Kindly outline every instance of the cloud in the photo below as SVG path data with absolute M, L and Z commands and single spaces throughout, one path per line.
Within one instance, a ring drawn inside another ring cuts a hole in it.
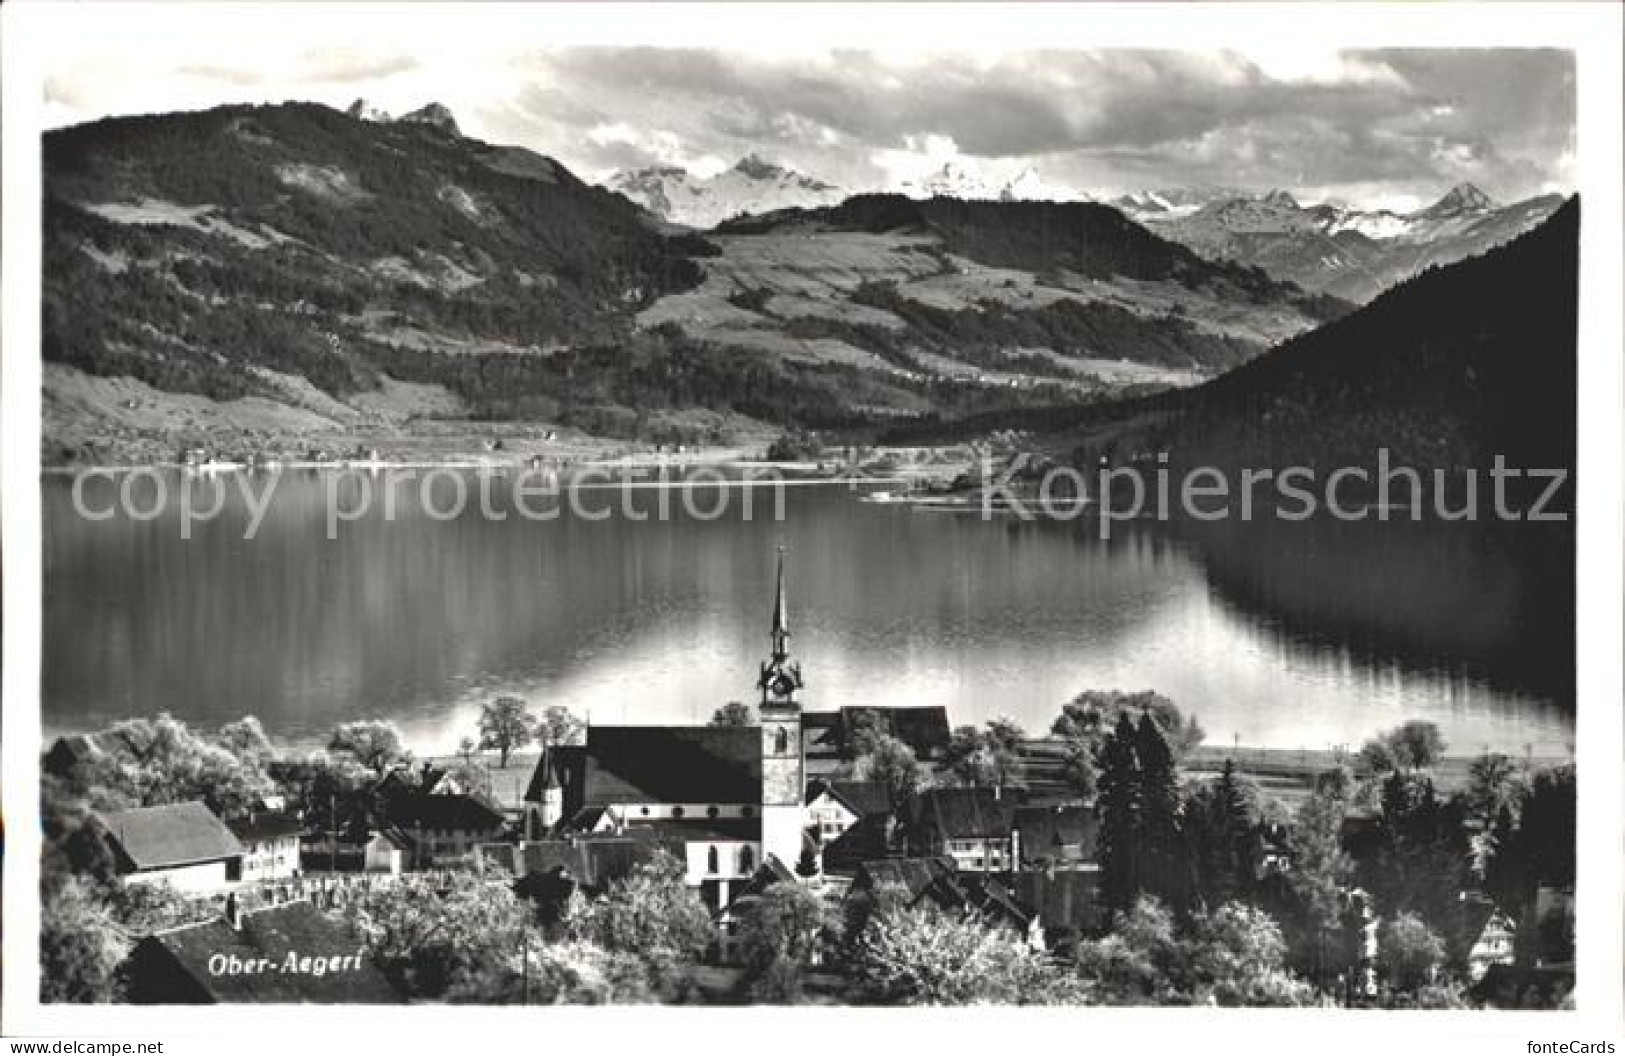
M 467 54 L 343 40 L 315 50 L 297 49 L 266 58 L 217 53 L 158 69 L 130 68 L 115 78 L 86 66 L 53 72 L 52 99 L 79 113 L 120 106 L 114 89 L 135 90 L 143 100 L 216 95 L 216 101 L 312 96 L 344 106 L 354 94 L 382 95 L 385 105 L 441 98 L 478 134 L 551 154 L 591 179 L 624 167 L 658 164 L 710 167 L 756 151 L 843 186 L 868 189 L 946 160 L 993 172 L 1034 163 L 1048 180 L 1101 191 L 1205 183 L 1262 188 L 1279 185 L 1347 196 L 1427 197 L 1464 178 L 1508 199 L 1572 181 L 1575 151 L 1574 56 L 1564 51 L 1516 49 L 1338 51 L 1281 43 L 1244 52 L 1129 49 L 1011 51 L 1000 53 L 827 50 L 767 54 L 688 48 L 522 48 L 497 40 Z

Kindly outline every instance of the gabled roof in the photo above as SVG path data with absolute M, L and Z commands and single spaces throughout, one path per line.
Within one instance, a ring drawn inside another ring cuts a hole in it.
M 928 789 L 918 795 L 915 816 L 945 839 L 995 839 L 1008 837 L 1013 829 L 1015 804 L 1010 795 L 991 788 L 953 787 Z
M 1014 827 L 1020 832 L 1022 857 L 1027 860 L 1067 858 L 1093 862 L 1097 855 L 1098 819 L 1093 809 L 1080 805 L 1022 806 L 1014 810 Z
M 542 803 L 546 789 L 553 787 L 563 790 L 566 804 L 581 802 L 584 786 L 586 751 L 585 745 L 554 745 L 546 748 L 536 762 L 523 798 L 527 802 Z
M 754 727 L 624 726 L 619 727 L 593 726 L 587 732 L 584 803 L 589 806 L 630 803 L 709 803 L 725 804 L 760 803 L 761 793 L 761 731 Z
M 479 797 L 466 794 L 436 794 L 414 793 L 397 797 L 388 804 L 388 821 L 410 835 L 416 830 L 490 831 L 500 828 L 505 820 L 502 811 Z
M 44 756 L 42 768 L 47 772 L 65 776 L 76 765 L 102 756 L 107 753 L 92 734 L 70 734 L 58 737 Z
M 472 762 L 483 772 L 489 783 L 489 798 L 493 804 L 505 810 L 519 811 L 525 802 L 537 768 L 541 763 L 541 756 L 535 752 L 520 752 L 510 753 L 507 767 L 500 766 L 500 755 L 489 752 L 473 757 Z M 441 771 L 439 783 L 442 788 L 465 761 L 460 755 L 433 757 L 427 761 Z
M 103 827 L 117 852 L 130 870 L 158 869 L 220 860 L 240 856 L 244 851 L 235 836 L 203 802 L 194 801 L 103 813 L 99 816 Z
M 822 856 L 823 868 L 826 874 L 848 875 L 855 874 L 864 863 L 885 859 L 888 853 L 887 838 L 887 815 L 871 814 L 861 818 L 832 841 L 823 847 Z
M 302 833 L 303 827 L 299 820 L 291 815 L 266 812 L 227 820 L 226 825 L 241 843 L 259 842 L 296 837 Z
M 889 794 L 884 782 L 817 778 L 807 784 L 806 804 L 810 804 L 826 792 L 860 818 L 872 814 L 883 814 L 891 811 Z
M 281 970 L 291 952 L 297 958 L 356 957 L 363 945 L 360 937 L 304 900 L 242 914 L 240 928 L 234 928 L 221 919 L 153 934 L 138 944 L 130 959 L 131 999 L 138 1003 L 396 1003 L 402 1000 L 375 965 L 364 957 L 323 972 Z M 253 972 L 211 972 L 210 959 L 223 954 L 246 962 L 266 958 L 275 968 Z
M 890 859 L 863 863 L 852 886 L 854 895 L 869 897 L 882 888 L 891 887 L 902 892 L 905 906 L 928 904 L 947 911 L 973 910 L 994 921 L 1022 930 L 1028 927 L 1036 915 L 1033 910 L 1023 904 L 999 881 L 984 876 L 957 872 L 953 860 L 945 855 L 932 858 Z

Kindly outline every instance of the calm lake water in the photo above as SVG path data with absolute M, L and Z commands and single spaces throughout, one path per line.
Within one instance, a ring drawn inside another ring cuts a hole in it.
M 1300 748 L 1353 743 L 1409 717 L 1437 721 L 1454 751 L 1566 752 L 1572 743 L 1574 704 L 1571 552 L 1559 536 L 1465 525 L 1335 524 L 1118 525 L 1107 542 L 1088 524 L 1036 523 L 862 502 L 844 485 L 786 487 L 784 521 L 773 520 L 771 495 L 759 492 L 753 514 L 702 521 L 672 499 L 673 520 L 659 521 L 656 490 L 634 491 L 633 508 L 650 519 L 525 521 L 512 510 L 506 487 L 492 488 L 500 522 L 473 511 L 442 523 L 407 501 L 386 521 L 381 508 L 327 538 L 323 478 L 313 471 L 284 471 L 256 539 L 243 539 L 250 515 L 228 476 L 226 512 L 182 540 L 177 515 L 89 522 L 74 515 L 66 479 L 45 480 L 44 725 L 52 732 L 162 711 L 205 725 L 256 714 L 276 737 L 313 741 L 338 722 L 371 715 L 396 719 L 421 747 L 449 747 L 472 730 L 480 701 L 508 692 L 609 723 L 701 722 L 728 699 L 752 699 L 755 670 L 766 649 L 776 545 L 788 545 L 792 648 L 805 667 L 808 706 L 946 704 L 956 725 L 1009 714 L 1034 733 L 1045 731 L 1060 705 L 1085 688 L 1157 689 L 1197 716 L 1213 741 Z M 103 507 L 116 486 L 100 480 L 86 493 Z M 611 492 L 593 510 L 622 501 Z

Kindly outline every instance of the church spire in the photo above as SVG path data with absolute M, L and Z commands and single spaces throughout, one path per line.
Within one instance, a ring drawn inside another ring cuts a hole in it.
M 776 594 L 770 634 L 772 645 L 772 655 L 775 660 L 784 660 L 788 655 L 787 639 L 790 635 L 788 628 L 785 588 L 785 560 L 786 548 L 781 545 L 778 549 L 778 557 Z
M 779 546 L 775 600 L 770 632 L 771 658 L 762 664 L 758 684 L 762 694 L 762 707 L 795 707 L 794 695 L 803 685 L 799 665 L 789 660 L 788 640 L 789 636 L 785 582 L 785 547 Z

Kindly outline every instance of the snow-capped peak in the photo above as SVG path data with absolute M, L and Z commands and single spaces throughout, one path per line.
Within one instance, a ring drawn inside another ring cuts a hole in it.
M 1453 187 L 1435 203 L 1413 215 L 1424 217 L 1441 217 L 1489 211 L 1496 208 L 1496 203 L 1475 186 L 1470 183 L 1462 183 Z

